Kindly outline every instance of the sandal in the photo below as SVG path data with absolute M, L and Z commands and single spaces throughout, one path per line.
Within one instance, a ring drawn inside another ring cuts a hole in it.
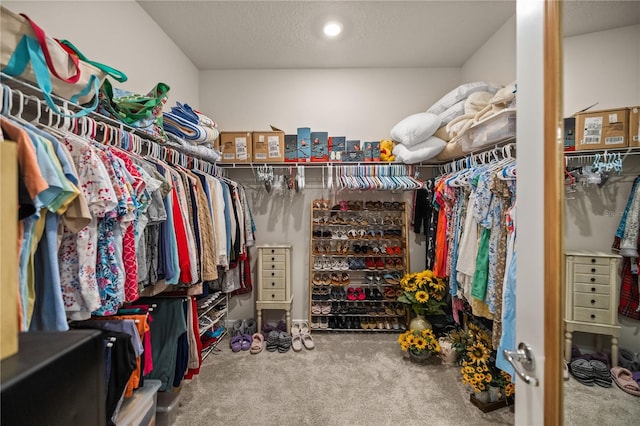
M 308 350 L 310 350 L 314 349 L 315 345 L 311 336 L 308 332 L 306 333 L 302 333 L 301 336 L 302 343 L 304 347 Z
M 247 334 L 243 334 L 241 337 L 241 349 L 244 351 L 246 351 L 250 349 L 252 344 L 252 339 L 251 335 Z
M 260 353 L 263 349 L 264 345 L 264 338 L 262 334 L 260 333 L 254 333 L 252 336 L 252 341 L 250 349 L 250 353 L 252 354 L 256 354 Z
M 233 352 L 238 352 L 242 350 L 242 342 L 243 338 L 242 335 L 235 335 L 237 336 L 233 336 L 230 340 L 230 348 L 231 348 Z
M 299 334 L 294 334 L 291 339 L 291 346 L 294 351 L 298 352 L 302 350 L 302 339 L 300 334 L 298 333 Z

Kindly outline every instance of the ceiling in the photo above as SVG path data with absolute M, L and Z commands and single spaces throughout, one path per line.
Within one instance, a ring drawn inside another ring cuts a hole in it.
M 492 1 L 475 0 L 471 1 L 309 1 L 188 1 L 184 0 L 164 1 L 138 0 L 139 4 L 200 70 L 233 69 L 446 67 L 459 67 L 516 12 L 516 2 L 512 0 Z M 564 29 L 566 35 L 575 35 L 640 23 L 640 1 L 564 1 Z M 345 29 L 338 38 L 331 40 L 323 38 L 321 26 L 328 19 L 340 20 Z

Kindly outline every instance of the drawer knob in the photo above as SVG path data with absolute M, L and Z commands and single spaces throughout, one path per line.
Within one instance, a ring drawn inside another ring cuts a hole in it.
M 275 286 L 275 284 L 276 283 L 272 282 L 272 286 Z
M 272 298 L 275 298 L 275 294 L 272 294 Z M 593 317 L 594 317 L 594 316 L 593 315 Z
M 592 273 L 595 273 L 596 271 L 595 267 L 594 269 L 593 267 L 591 270 Z
M 593 257 L 591 260 L 591 263 L 595 263 L 596 261 L 595 257 L 594 259 Z
M 272 264 L 272 268 L 275 268 L 275 265 Z
M 273 248 L 271 251 L 272 254 L 276 252 L 275 251 Z
M 272 272 L 272 276 L 276 275 L 274 274 L 276 273 Z
M 595 314 L 592 314 L 590 315 L 591 319 L 595 319 L 596 318 Z
M 596 301 L 592 299 L 591 302 L 591 304 L 595 304 L 596 302 Z
M 592 292 L 595 292 L 596 290 L 595 286 L 594 288 L 593 286 L 591 289 Z
M 595 278 L 593 277 L 589 280 L 591 280 L 591 282 L 595 282 Z
M 273 261 L 276 259 L 273 257 L 270 259 Z

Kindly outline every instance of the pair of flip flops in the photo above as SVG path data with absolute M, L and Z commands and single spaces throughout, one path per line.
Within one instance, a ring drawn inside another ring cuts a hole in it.
M 588 386 L 593 386 L 594 383 L 602 387 L 610 387 L 612 383 L 612 376 L 606 364 L 600 360 L 596 360 L 574 359 L 570 365 L 570 370 L 575 379 L 581 383 Z
M 252 337 L 247 334 L 242 334 L 231 337 L 230 342 L 230 347 L 233 352 L 245 351 L 250 349 L 252 344 Z

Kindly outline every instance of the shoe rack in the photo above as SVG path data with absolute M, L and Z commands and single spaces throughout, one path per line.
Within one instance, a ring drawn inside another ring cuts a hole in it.
M 202 347 L 201 355 L 203 361 L 211 352 L 215 351 L 219 343 L 227 333 L 227 329 L 224 326 L 228 311 L 228 297 L 226 293 L 216 292 L 207 297 L 197 301 L 198 322 Z
M 407 212 L 405 202 L 388 202 L 355 200 L 341 201 L 331 207 L 327 200 L 313 200 L 310 229 L 310 292 L 309 323 L 313 331 L 345 331 L 398 332 L 406 330 L 406 306 L 396 301 L 400 291 L 399 280 L 409 269 Z

